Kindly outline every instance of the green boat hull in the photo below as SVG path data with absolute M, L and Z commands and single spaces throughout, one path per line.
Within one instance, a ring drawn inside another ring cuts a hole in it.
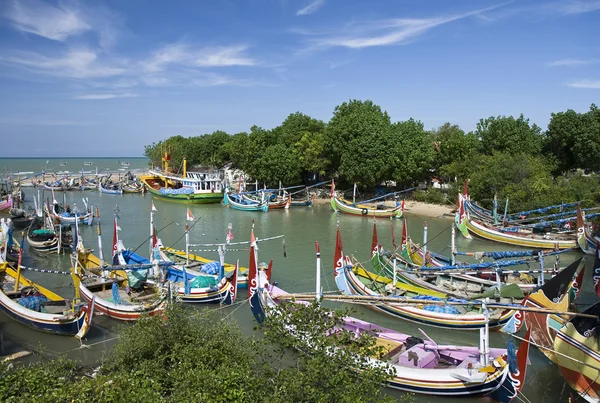
M 148 186 L 148 189 L 152 195 L 152 196 L 162 200 L 167 200 L 181 203 L 196 204 L 201 204 L 220 203 L 223 198 L 223 192 L 213 193 L 189 194 L 163 194 L 156 190 Z

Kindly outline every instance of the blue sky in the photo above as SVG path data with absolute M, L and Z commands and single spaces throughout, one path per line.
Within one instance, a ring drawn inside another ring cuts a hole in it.
M 0 3 L 0 156 L 142 156 L 144 145 L 175 135 L 192 136 L 220 129 L 232 133 L 247 131 L 254 124 L 270 129 L 281 123 L 289 114 L 298 111 L 328 122 L 335 106 L 348 99 L 371 99 L 389 113 L 393 120 L 420 119 L 430 129 L 449 121 L 471 131 L 480 118 L 496 115 L 517 115 L 521 113 L 545 129 L 551 113 L 570 109 L 585 112 L 592 102 L 600 102 L 600 0 L 516 1 L 462 0 L 262 0 L 170 1 L 125 0 L 73 1 L 5 0 Z

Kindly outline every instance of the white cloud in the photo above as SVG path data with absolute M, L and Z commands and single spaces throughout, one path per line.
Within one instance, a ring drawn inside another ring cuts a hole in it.
M 121 93 L 123 94 L 115 93 L 98 93 L 96 94 L 87 94 L 81 95 L 74 97 L 74 99 L 83 100 L 102 100 L 118 98 L 124 98 L 137 97 L 137 94 L 129 93 Z
M 325 0 L 315 0 L 313 1 L 303 8 L 297 11 L 296 15 L 299 16 L 311 14 L 315 12 L 323 6 L 325 2 Z
M 351 48 L 362 48 L 376 46 L 385 46 L 389 45 L 407 43 L 413 40 L 417 37 L 438 26 L 469 17 L 476 16 L 502 6 L 509 3 L 504 3 L 498 5 L 457 15 L 443 17 L 425 18 L 408 18 L 390 19 L 375 21 L 369 23 L 355 24 L 351 25 L 347 31 L 340 34 L 317 35 L 317 38 L 311 40 L 313 47 L 328 47 L 337 46 Z
M 595 11 L 600 9 L 600 0 L 584 0 L 586 1 L 578 0 L 571 0 L 569 1 L 563 1 L 556 4 L 559 10 L 563 11 L 568 14 L 580 14 Z
M 116 64 L 108 64 L 99 60 L 96 52 L 85 49 L 72 49 L 62 56 L 56 57 L 50 57 L 31 52 L 22 52 L 18 54 L 6 57 L 0 57 L 1 61 L 40 73 L 58 77 L 64 77 L 80 79 L 118 76 L 126 72 L 125 68 Z
M 599 62 L 596 60 L 592 60 L 570 59 L 560 59 L 562 60 L 558 60 L 551 62 L 547 63 L 547 66 L 553 67 L 570 66 L 574 66 L 591 64 Z
M 151 58 L 142 63 L 145 70 L 149 72 L 159 72 L 164 70 L 170 65 L 209 67 L 250 66 L 255 66 L 257 62 L 244 54 L 248 46 L 240 45 L 195 49 L 186 44 L 180 43 L 166 45 L 154 52 Z
M 34 0 L 13 0 L 10 5 L 6 13 L 6 17 L 11 20 L 15 28 L 21 31 L 38 35 L 51 40 L 64 41 L 71 36 L 78 35 L 91 29 L 91 27 L 84 19 L 78 10 L 69 8 L 61 5 L 57 7 L 41 2 Z
M 600 89 L 600 80 L 577 80 L 579 81 L 574 81 L 567 84 L 569 87 L 587 89 Z

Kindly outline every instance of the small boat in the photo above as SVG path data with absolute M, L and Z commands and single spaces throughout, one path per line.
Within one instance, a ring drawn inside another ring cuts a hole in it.
M 84 166 L 92 166 L 95 164 L 91 161 L 85 161 L 84 164 Z
M 403 213 L 402 205 L 390 208 L 382 204 L 380 204 L 375 207 L 363 204 L 356 204 L 340 199 L 334 195 L 331 198 L 331 206 L 334 211 L 352 215 L 381 218 L 400 218 Z
M 544 284 L 539 290 L 531 294 L 521 304 L 526 307 L 552 310 L 558 312 L 568 312 L 572 301 L 576 298 L 581 288 L 584 270 L 580 271 L 576 281 L 573 280 L 575 274 L 582 261 L 581 257 Z M 515 317 L 514 328 L 506 327 L 506 333 L 516 333 L 524 324 L 531 333 L 531 340 L 547 358 L 556 363 L 558 357 L 554 354 L 553 347 L 556 334 L 568 320 L 567 316 L 556 314 L 545 314 L 526 311 L 519 311 Z
M 70 225 L 59 225 L 58 231 L 47 210 L 45 205 L 43 217 L 36 216 L 32 221 L 27 232 L 27 240 L 31 248 L 32 248 L 40 252 L 47 252 L 58 251 L 58 249 L 70 249 L 72 246 L 73 237 Z
M 91 325 L 94 303 L 93 299 L 86 305 L 77 304 L 73 305 L 67 300 L 45 288 L 25 278 L 21 273 L 21 269 L 14 270 L 5 263 L 0 263 L 0 307 L 11 318 L 27 326 L 40 331 L 60 335 L 74 336 L 79 339 L 85 337 Z
M 489 240 L 528 248 L 547 249 L 569 249 L 578 247 L 577 239 L 573 234 L 540 233 L 535 233 L 532 228 L 512 227 L 502 228 L 473 219 L 470 215 L 464 208 L 464 201 L 462 195 L 459 194 L 459 201 L 460 205 L 456 220 L 458 229 L 465 235 L 470 237 L 470 234 Z
M 354 273 L 359 271 L 359 267 L 354 267 L 348 256 L 343 255 L 340 230 L 338 226 L 336 237 L 336 246 L 334 262 L 334 272 L 336 284 L 339 290 L 345 295 L 369 296 L 375 298 L 383 296 L 401 297 L 407 297 L 412 300 L 422 300 L 421 306 L 408 306 L 399 299 L 399 303 L 387 302 L 375 303 L 369 306 L 377 311 L 390 315 L 397 318 L 441 328 L 464 330 L 478 330 L 487 326 L 492 330 L 500 329 L 515 314 L 515 310 L 502 308 L 491 309 L 488 315 L 480 310 L 478 304 L 468 305 L 471 301 L 452 298 L 447 298 L 447 295 L 415 286 L 392 282 L 373 273 L 363 272 L 363 276 L 369 279 L 369 281 L 363 281 Z M 465 306 L 440 305 L 440 301 L 464 302 Z M 381 290 L 377 293 L 374 289 Z
M 78 278 L 78 288 L 84 301 L 95 300 L 96 310 L 105 315 L 114 319 L 125 321 L 134 321 L 144 316 L 154 316 L 162 313 L 166 307 L 167 301 L 167 293 L 156 283 L 142 280 L 134 273 L 126 267 L 118 266 L 116 270 L 92 254 L 91 250 L 85 249 L 80 242 L 77 251 L 77 261 L 74 270 Z M 118 242 L 117 231 L 115 226 L 113 243 Z M 134 265 L 136 270 L 145 270 L 140 265 Z M 89 275 L 99 272 L 103 275 Z M 148 264 L 145 271 L 153 266 Z M 105 276 L 107 272 L 112 274 Z
M 62 167 L 66 167 L 68 165 L 67 162 L 60 162 L 60 166 Z
M 12 208 L 9 213 L 12 226 L 15 230 L 22 230 L 28 228 L 34 218 L 34 214 L 27 211 L 23 209 L 17 208 Z
M 361 333 L 368 333 L 375 337 L 376 345 L 384 347 L 385 353 L 383 357 L 370 357 L 368 361 L 371 365 L 390 365 L 392 370 L 390 377 L 386 383 L 387 387 L 413 393 L 437 396 L 465 397 L 488 396 L 500 402 L 510 402 L 518 393 L 524 384 L 529 347 L 528 334 L 515 355 L 514 348 L 502 349 L 487 347 L 488 335 L 484 332 L 479 347 L 463 346 L 448 346 L 440 345 L 425 335 L 426 340 L 383 327 L 355 318 L 346 316 L 333 328 L 329 330 L 333 335 L 339 333 L 350 342 Z M 253 248 L 251 248 L 249 275 L 249 304 L 257 322 L 262 323 L 276 306 L 293 296 L 266 280 L 263 271 L 258 271 L 253 264 Z M 317 242 L 317 278 L 320 279 L 320 253 Z M 306 343 L 306 350 L 311 351 L 311 341 L 298 337 L 299 341 Z M 294 336 L 294 327 L 284 323 L 284 328 Z M 285 316 L 278 319 L 285 321 Z
M 260 202 L 250 201 L 247 199 L 242 198 L 239 194 L 231 194 L 231 196 L 227 190 L 223 197 L 223 203 L 224 205 L 237 210 L 246 211 L 259 211 L 268 212 L 269 206 L 267 200 Z
M 59 220 L 61 224 L 74 224 L 77 219 L 79 223 L 87 225 L 92 225 L 94 217 L 94 215 L 91 209 L 83 213 L 80 213 L 75 210 L 73 212 L 68 204 L 65 209 L 62 205 L 53 202 L 51 216 L 54 218 Z
M 13 225 L 11 219 L 0 218 L 0 262 L 6 261 L 12 263 L 17 263 L 20 255 L 20 245 L 16 243 L 13 237 Z
M 13 198 L 12 194 L 8 194 L 5 200 L 0 200 L 0 211 L 8 210 L 12 208 L 13 206 Z
M 120 161 L 120 165 L 124 167 L 129 167 L 131 165 L 130 162 L 124 161 Z
M 123 189 L 120 183 L 113 184 L 111 183 L 105 183 L 103 186 L 102 182 L 98 182 L 98 188 L 101 193 L 112 194 L 123 194 Z
M 598 317 L 600 317 L 600 301 L 595 304 L 582 313 L 596 316 L 596 318 L 576 317 L 565 323 L 563 327 L 559 329 L 554 340 L 553 347 L 556 354 L 556 361 L 562 375 L 570 386 L 582 397 L 589 402 L 600 402 L 600 345 L 598 335 L 600 323 Z

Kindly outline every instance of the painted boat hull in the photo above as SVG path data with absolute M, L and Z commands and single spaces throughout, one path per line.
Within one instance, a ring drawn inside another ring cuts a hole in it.
M 269 208 L 269 204 L 265 201 L 261 203 L 251 204 L 245 204 L 237 202 L 230 198 L 228 193 L 226 192 L 223 197 L 223 201 L 224 205 L 237 210 L 244 211 L 258 211 L 267 212 Z
M 12 195 L 8 195 L 8 197 L 6 201 L 0 202 L 0 211 L 11 209 L 13 206 L 13 197 Z
M 190 204 L 207 204 L 218 203 L 223 200 L 223 192 L 205 193 L 177 194 L 163 194 L 158 189 L 153 186 L 156 179 L 154 176 L 142 176 L 140 179 L 152 196 L 159 199 Z
M 400 218 L 403 212 L 402 211 L 401 206 L 396 207 L 392 209 L 384 209 L 380 210 L 371 208 L 371 207 L 359 205 L 353 206 L 341 200 L 336 197 L 331 197 L 331 206 L 334 211 L 352 215 L 369 217 L 384 218 Z

